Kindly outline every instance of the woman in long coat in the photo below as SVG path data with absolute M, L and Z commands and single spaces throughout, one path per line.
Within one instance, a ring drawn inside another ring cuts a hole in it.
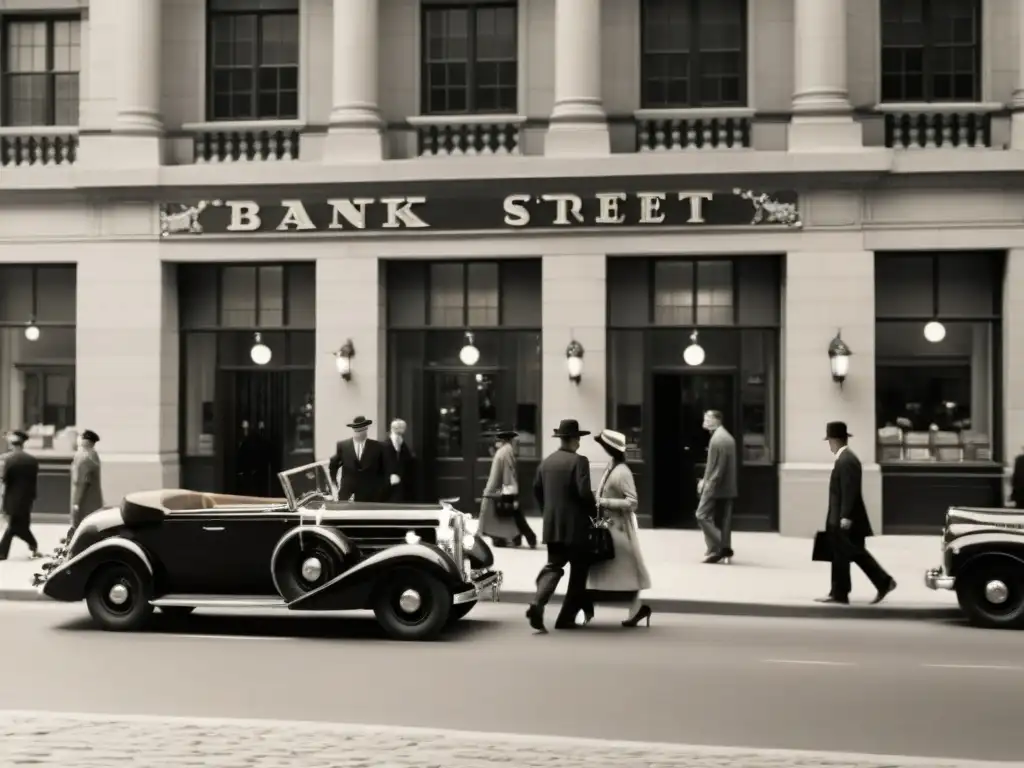
M 600 514 L 610 520 L 609 527 L 614 547 L 614 558 L 592 565 L 589 574 L 587 588 L 591 604 L 585 609 L 585 621 L 589 622 L 593 617 L 593 602 L 629 602 L 629 617 L 621 624 L 626 627 L 635 627 L 643 620 L 649 625 L 652 611 L 649 605 L 643 602 L 641 592 L 651 587 L 651 579 L 642 554 L 635 513 L 638 503 L 638 499 L 633 475 L 625 461 L 626 437 L 622 433 L 606 429 L 594 438 L 609 455 L 611 460 L 600 481 L 595 494 Z
M 495 450 L 488 479 L 481 502 L 478 533 L 490 537 L 495 547 L 506 547 L 510 541 L 514 542 L 519 533 L 514 516 L 508 514 L 499 516 L 497 505 L 504 495 L 506 502 L 517 502 L 519 493 L 517 477 L 516 459 L 512 442 L 518 434 L 509 430 L 495 433 Z

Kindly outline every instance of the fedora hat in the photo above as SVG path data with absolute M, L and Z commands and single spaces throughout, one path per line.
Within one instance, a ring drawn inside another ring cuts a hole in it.
M 29 437 L 27 433 L 21 430 L 13 430 L 8 435 L 8 441 L 18 444 L 26 442 Z
M 572 438 L 585 436 L 592 434 L 588 431 L 580 430 L 578 421 L 574 419 L 563 419 L 553 434 L 554 437 L 563 438 Z
M 499 440 L 509 441 L 519 436 L 518 435 L 517 431 L 511 430 L 498 429 L 484 434 L 486 435 L 484 436 Z
M 625 454 L 627 446 L 626 436 L 620 432 L 608 429 L 604 429 L 599 434 L 595 436 L 595 441 L 609 449 Z
M 348 427 L 354 430 L 362 430 L 367 428 L 373 424 L 373 421 L 365 418 L 364 416 L 360 415 L 355 418 L 351 423 L 347 424 Z
M 81 434 L 82 438 L 91 442 L 96 443 L 100 441 L 100 438 L 98 434 L 92 430 L 86 429 Z
M 832 439 L 846 439 L 854 436 L 848 431 L 846 422 L 838 421 L 827 422 L 825 440 Z

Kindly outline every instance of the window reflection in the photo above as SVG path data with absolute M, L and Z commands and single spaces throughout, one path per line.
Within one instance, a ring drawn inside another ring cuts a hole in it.
M 309 370 L 289 372 L 288 438 L 287 452 L 293 456 L 297 454 L 312 454 L 314 450 L 314 370 Z
M 185 437 L 184 454 L 189 457 L 214 455 L 216 446 L 214 405 L 216 389 L 217 359 L 217 335 L 212 333 L 194 333 L 184 336 L 184 367 L 183 418 L 185 422 Z
M 643 419 L 644 369 L 644 331 L 611 331 L 610 336 L 610 355 L 611 365 L 610 388 L 613 428 L 625 434 L 628 442 L 627 460 L 642 460 L 641 444 Z
M 440 374 L 435 377 L 435 394 L 432 405 L 436 410 L 435 456 L 439 458 L 463 458 L 463 406 L 464 398 L 462 376 L 453 374 Z
M 773 460 L 774 410 L 776 374 L 775 333 L 762 331 L 743 331 L 741 343 L 740 389 L 741 395 L 741 420 L 740 431 L 742 438 L 743 464 L 770 464 Z

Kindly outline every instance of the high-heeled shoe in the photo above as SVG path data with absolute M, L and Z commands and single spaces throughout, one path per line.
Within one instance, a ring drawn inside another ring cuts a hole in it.
M 621 626 L 629 628 L 637 627 L 641 621 L 645 621 L 646 626 L 649 627 L 652 610 L 649 605 L 643 604 L 633 616 L 621 622 Z

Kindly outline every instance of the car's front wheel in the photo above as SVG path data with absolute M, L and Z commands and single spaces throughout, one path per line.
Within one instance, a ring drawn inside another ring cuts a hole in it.
M 402 568 L 395 571 L 378 590 L 374 604 L 374 612 L 378 621 L 389 637 L 396 640 L 419 641 L 433 640 L 444 630 L 453 609 L 451 592 L 437 577 L 420 568 Z
M 967 566 L 957 579 L 956 590 L 959 604 L 973 625 L 988 628 L 1024 628 L 1024 563 L 1007 556 L 994 555 L 980 558 Z
M 100 567 L 90 579 L 86 593 L 86 604 L 92 618 L 102 629 L 110 631 L 133 631 L 141 628 L 154 611 L 150 601 L 152 584 L 146 576 L 127 563 L 112 563 Z

